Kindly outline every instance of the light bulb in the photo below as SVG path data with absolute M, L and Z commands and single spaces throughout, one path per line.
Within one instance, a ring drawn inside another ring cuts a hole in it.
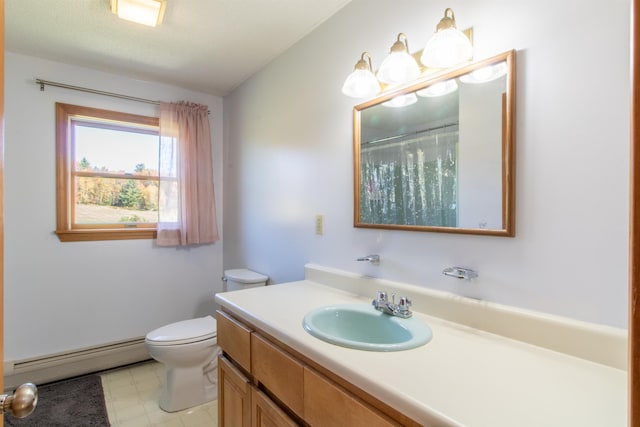
M 469 60 L 472 58 L 473 50 L 469 38 L 463 33 L 456 28 L 454 15 L 452 9 L 448 8 L 445 11 L 445 15 L 438 24 L 436 32 L 429 40 L 424 49 L 420 60 L 425 67 L 438 68 L 446 68 L 454 66 Z

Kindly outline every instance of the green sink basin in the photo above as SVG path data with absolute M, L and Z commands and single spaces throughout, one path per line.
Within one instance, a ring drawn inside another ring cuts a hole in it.
M 432 337 L 432 332 L 430 327 L 422 321 L 413 317 L 406 319 L 389 315 L 378 311 L 368 304 L 343 304 L 323 307 L 312 311 L 305 315 L 303 322 L 303 326 L 306 331 L 315 337 L 330 343 L 341 346 L 355 349 L 386 352 L 407 350 L 421 346 L 429 342 Z

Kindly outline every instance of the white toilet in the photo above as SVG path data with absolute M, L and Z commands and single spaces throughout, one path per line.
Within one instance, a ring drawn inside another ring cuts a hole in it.
M 199 318 L 181 321 L 164 326 L 149 332 L 146 336 L 145 343 L 150 356 L 165 365 L 166 378 L 159 402 L 160 408 L 168 412 L 179 411 L 217 399 L 217 357 L 220 350 L 217 344 L 217 328 L 216 321 L 211 315 Z M 226 270 L 224 278 L 228 290 L 235 290 L 265 285 L 269 277 L 244 269 Z
M 259 273 L 246 269 L 231 269 L 229 270 L 225 270 L 223 279 L 226 283 L 226 291 L 232 291 L 264 286 L 267 284 L 268 277 Z

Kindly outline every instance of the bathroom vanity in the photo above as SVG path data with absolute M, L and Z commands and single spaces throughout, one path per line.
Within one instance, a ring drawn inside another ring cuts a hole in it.
M 219 346 L 224 350 L 219 360 L 219 426 L 275 425 L 350 426 L 582 426 L 626 426 L 627 415 L 626 331 L 466 299 L 413 286 L 360 276 L 309 264 L 302 281 L 215 295 L 222 309 L 217 313 Z M 379 288 L 413 299 L 414 317 L 427 323 L 433 332 L 431 341 L 419 347 L 404 351 L 382 352 L 357 350 L 327 343 L 306 332 L 301 324 L 305 314 L 321 307 L 337 304 L 369 304 Z
M 311 425 L 384 426 L 417 425 L 406 418 L 402 424 L 395 421 L 404 417 L 391 408 L 387 408 L 361 390 L 354 390 L 353 385 L 347 384 L 310 360 L 259 329 L 244 323 L 244 319 L 235 318 L 219 310 L 217 317 L 219 328 L 220 345 L 226 354 L 219 357 L 219 425 L 226 426 L 230 425 L 263 426 L 267 425 L 284 426 L 295 426 L 304 422 Z M 328 375 L 338 380 L 333 382 Z

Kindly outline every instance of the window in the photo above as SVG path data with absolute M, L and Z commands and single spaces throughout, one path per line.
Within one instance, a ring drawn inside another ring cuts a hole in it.
M 135 115 L 86 107 L 56 103 L 57 145 L 57 234 L 61 241 L 144 239 L 155 238 L 158 219 L 159 160 L 159 139 L 158 118 Z

